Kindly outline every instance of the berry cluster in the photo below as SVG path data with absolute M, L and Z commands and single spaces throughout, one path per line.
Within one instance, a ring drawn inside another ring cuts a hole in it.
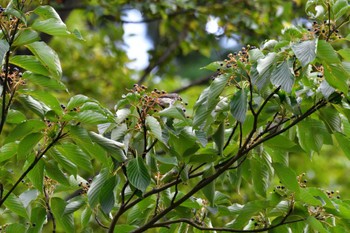
M 310 215 L 321 221 L 323 221 L 331 217 L 332 217 L 332 215 L 327 213 L 326 212 L 324 208 L 320 206 L 315 206 L 317 207 L 311 206 L 309 206 L 308 209 L 309 216 Z
M 306 174 L 305 173 L 301 173 L 303 174 L 297 176 L 297 180 L 300 187 L 302 188 L 306 188 L 306 186 L 307 180 L 305 179 L 304 178 Z
M 81 182 L 77 185 L 82 189 L 80 189 L 79 194 L 82 195 L 87 193 L 90 187 L 92 182 L 92 178 L 89 178 L 87 182 L 83 183 L 85 182 Z
M 312 36 L 315 37 L 328 38 L 333 40 L 337 39 L 341 39 L 342 37 L 339 33 L 339 31 L 334 23 L 334 22 L 326 20 L 323 23 L 319 24 L 318 22 L 314 21 L 312 24 L 312 28 L 309 28 L 308 31 L 310 31 Z
M 50 196 L 54 193 L 55 188 L 58 182 L 54 180 L 47 176 L 44 176 L 44 185 L 47 195 Z
M 328 198 L 332 198 L 337 197 L 335 198 L 340 199 L 339 191 L 337 190 L 338 191 L 330 190 L 332 191 L 327 190 L 326 193 L 328 197 Z
M 175 104 L 180 103 L 184 112 L 186 111 L 184 107 L 188 103 L 183 103 L 181 98 L 178 94 L 174 93 L 168 93 L 163 90 L 154 89 L 149 92 L 147 87 L 143 85 L 134 84 L 133 88 L 130 93 L 134 93 L 140 96 L 136 105 L 139 112 L 140 118 L 139 126 L 142 125 L 142 122 L 147 116 L 160 111 L 163 109 Z
M 225 64 L 219 64 L 222 66 L 226 65 L 224 66 L 227 68 L 237 68 L 237 63 L 239 62 L 244 63 L 248 63 L 249 61 L 249 56 L 248 51 L 252 49 L 254 49 L 257 47 L 253 46 L 247 45 L 247 47 L 242 47 L 242 49 L 240 51 L 228 54 L 228 59 L 226 59 L 224 60 Z M 221 69 L 217 70 L 220 71 L 220 70 Z
M 25 81 L 22 78 L 22 74 L 18 68 L 16 67 L 15 67 L 11 69 L 11 67 L 8 67 L 8 69 L 3 68 L 1 73 L 0 76 L 0 84 L 3 85 L 4 85 L 6 77 L 7 77 L 7 88 L 9 92 L 14 92 L 19 86 L 24 85 L 25 85 Z
M 254 216 L 249 220 L 254 224 L 254 225 L 256 228 L 265 227 L 269 225 L 270 224 L 268 220 L 269 219 L 266 219 L 261 213 L 260 215 Z

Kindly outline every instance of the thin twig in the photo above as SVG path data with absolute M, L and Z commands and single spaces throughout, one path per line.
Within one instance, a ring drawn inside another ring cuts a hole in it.
M 51 142 L 39 155 L 35 157 L 33 162 L 30 165 L 22 174 L 18 179 L 16 182 L 6 194 L 0 201 L 0 208 L 2 205 L 6 200 L 9 196 L 15 189 L 18 185 L 26 176 L 36 165 L 48 150 L 54 146 L 58 141 L 66 135 L 66 134 L 63 133 L 64 123 L 62 127 L 61 125 L 61 128 L 58 134 L 57 135 Z
M 254 117 L 256 113 L 255 112 L 253 105 L 253 85 L 250 77 L 247 73 L 247 76 L 249 84 L 249 90 L 250 88 L 249 93 L 250 91 L 249 103 L 248 101 L 250 110 L 251 111 Z
M 99 226 L 100 226 L 105 229 L 108 229 L 108 227 L 103 224 L 98 218 L 96 214 L 95 215 L 95 220 Z
M 50 205 L 50 199 L 46 189 L 45 185 L 43 186 L 43 190 L 45 197 L 45 201 L 44 199 L 45 203 L 47 212 L 48 219 L 51 220 L 52 220 L 52 225 L 53 229 L 52 232 L 55 233 L 56 231 L 56 223 L 55 218 L 52 212 Z
M 258 232 L 262 232 L 274 229 L 280 226 L 293 223 L 304 221 L 307 219 L 303 218 L 295 220 L 288 221 L 281 223 L 268 227 L 259 229 L 247 230 L 241 230 L 229 228 L 219 227 L 207 227 L 199 225 L 191 220 L 185 218 L 181 218 L 181 219 L 166 221 L 167 222 L 158 223 L 154 224 L 151 228 L 163 227 L 167 227 L 172 224 L 181 223 L 185 223 L 190 225 L 200 230 L 205 231 L 210 231 L 215 232 L 213 231 L 232 232 L 248 232 L 246 233 L 252 232 L 250 233 Z
M 146 18 L 138 21 L 134 21 L 120 20 L 121 23 L 126 24 L 135 24 L 148 23 L 156 21 L 159 21 L 163 19 L 162 17 L 155 17 L 153 18 Z M 172 13 L 167 14 L 168 18 L 180 15 L 191 13 L 195 12 L 194 11 L 193 9 L 188 9 L 190 10 L 185 10 Z
M 187 34 L 188 30 L 187 26 L 185 26 L 183 30 L 179 35 L 176 41 L 170 45 L 166 51 L 154 62 L 149 64 L 147 68 L 144 70 L 143 74 L 138 81 L 138 83 L 139 85 L 145 82 L 145 81 L 147 77 L 154 69 L 155 68 L 165 62 L 170 56 L 174 54 L 174 52 L 179 46 L 182 41 L 183 41 Z
M 223 148 L 223 150 L 225 150 L 229 144 L 232 139 L 233 136 L 238 126 L 239 122 L 237 121 L 231 132 L 231 134 L 230 134 L 228 139 L 225 144 Z
M 217 74 L 215 73 L 216 74 L 211 74 L 201 79 L 197 79 L 192 82 L 191 83 L 187 85 L 176 89 L 170 92 L 173 93 L 180 93 L 185 91 L 195 86 L 206 85 L 204 84 L 210 83 L 208 82 L 214 78 Z

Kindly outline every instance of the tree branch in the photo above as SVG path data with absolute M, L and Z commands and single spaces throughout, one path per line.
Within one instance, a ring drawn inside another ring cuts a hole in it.
M 2 205 L 6 200 L 9 196 L 15 189 L 18 185 L 26 176 L 36 165 L 48 150 L 54 146 L 58 141 L 66 135 L 66 134 L 63 133 L 64 123 L 61 127 L 61 128 L 57 135 L 51 142 L 39 155 L 35 157 L 33 162 L 30 165 L 22 174 L 17 180 L 15 184 L 12 187 L 0 201 L 0 208 Z
M 176 41 L 170 45 L 166 51 L 154 62 L 149 64 L 147 68 L 143 71 L 143 74 L 138 81 L 139 86 L 140 85 L 145 82 L 145 81 L 147 77 L 152 71 L 152 70 L 166 61 L 170 56 L 174 54 L 174 51 L 178 48 L 180 44 L 185 38 L 187 34 L 188 30 L 187 25 L 182 31 L 179 35 Z
M 45 202 L 46 208 L 48 219 L 48 220 L 52 220 L 52 225 L 53 229 L 52 232 L 55 233 L 56 231 L 56 223 L 55 218 L 52 212 L 50 205 L 50 200 L 48 199 L 50 199 L 44 184 L 43 189 L 44 194 L 45 198 L 44 200 Z
M 241 230 L 228 228 L 218 227 L 206 227 L 199 225 L 191 220 L 184 218 L 180 218 L 182 219 L 168 221 L 160 223 L 154 224 L 151 228 L 161 227 L 165 227 L 172 224 L 181 223 L 185 223 L 190 225 L 200 230 L 205 231 L 216 231 L 235 232 L 262 232 L 274 229 L 280 226 L 293 223 L 304 221 L 306 220 L 306 218 L 302 218 L 297 220 L 286 221 L 269 227 L 259 229 L 247 230 Z
M 210 80 L 214 77 L 215 77 L 216 74 L 211 74 L 204 77 L 205 78 L 195 80 L 189 84 L 185 86 L 179 88 L 172 91 L 170 92 L 173 93 L 180 93 L 185 91 L 195 86 L 205 85 L 205 84 L 209 83 Z

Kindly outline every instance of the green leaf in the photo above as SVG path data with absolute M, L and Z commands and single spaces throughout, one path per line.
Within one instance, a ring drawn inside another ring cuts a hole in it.
M 244 123 L 246 116 L 248 102 L 247 95 L 247 91 L 243 89 L 242 90 L 238 90 L 233 96 L 231 100 L 230 107 L 230 111 L 233 117 L 238 121 L 242 123 Z
M 213 139 L 216 145 L 216 147 L 218 150 L 218 154 L 221 155 L 222 155 L 223 149 L 225 142 L 225 124 L 223 121 L 219 126 L 217 130 L 213 135 Z
M 350 61 L 350 50 L 349 48 L 346 48 L 336 51 L 345 59 L 343 60 Z
M 214 61 L 216 62 L 213 62 L 205 66 L 200 68 L 200 69 L 204 69 L 212 71 L 215 71 L 216 73 L 217 70 L 222 68 L 222 66 L 223 62 L 219 61 Z
M 100 192 L 99 197 L 100 202 L 102 211 L 107 215 L 108 215 L 114 206 L 115 202 L 115 194 L 114 190 L 118 182 L 117 176 L 113 176 L 106 180 L 102 187 Z
M 254 70 L 255 68 L 253 65 L 252 69 L 251 73 L 253 74 L 252 76 L 252 83 L 257 86 L 258 89 L 260 90 L 267 84 L 274 66 L 275 65 L 276 53 L 272 52 L 274 53 L 269 53 L 263 58 L 258 59 L 257 63 L 256 70 Z
M 318 111 L 320 118 L 325 124 L 329 132 L 342 132 L 342 125 L 340 116 L 336 109 L 332 107 L 324 107 L 326 108 L 322 108 Z
M 39 116 L 39 117 L 44 118 L 45 114 L 49 109 L 49 108 L 42 103 L 31 96 L 29 95 L 22 95 L 18 97 L 20 98 L 19 99 L 25 107 L 29 108 L 32 112 Z
M 15 46 L 20 46 L 32 43 L 33 42 L 40 40 L 40 37 L 38 33 L 37 32 L 30 29 L 23 29 L 25 30 L 20 30 L 16 36 L 16 37 L 12 45 Z
M 204 187 L 203 186 L 202 191 L 204 195 L 207 199 L 212 207 L 214 206 L 215 188 L 215 180 L 213 181 Z M 213 165 L 212 165 L 204 172 L 203 177 L 204 178 L 206 178 L 214 174 L 215 174 L 215 169 Z
M 66 176 L 58 166 L 58 165 L 55 160 L 50 160 L 45 163 L 45 171 L 48 176 L 59 183 L 60 184 L 67 186 L 69 186 L 69 182 Z
M 292 63 L 287 61 L 285 61 L 277 65 L 273 72 L 272 71 L 271 83 L 276 86 L 281 86 L 281 89 L 285 90 L 286 92 L 290 93 L 294 84 L 294 79 L 295 81 L 293 67 L 292 68 Z
M 73 174 L 75 177 L 77 174 L 77 166 L 64 156 L 55 148 L 49 150 L 49 155 L 53 157 L 55 161 L 59 163 L 60 165 L 64 170 L 69 172 L 69 174 Z
M 91 101 L 89 97 L 82 95 L 78 94 L 80 95 L 76 95 L 71 98 L 68 103 L 66 107 L 67 110 L 72 110 L 77 107 L 78 107 L 89 101 Z
M 116 123 L 119 124 L 123 123 L 130 114 L 131 113 L 130 109 L 126 108 L 122 109 L 117 110 L 116 115 Z
M 32 152 L 33 148 L 37 145 L 44 135 L 42 135 L 44 134 L 40 132 L 38 133 L 32 133 L 28 135 L 23 139 L 21 141 L 18 146 L 17 155 L 19 159 L 26 159 L 28 155 Z
M 74 219 L 72 214 L 63 214 L 66 206 L 66 201 L 63 200 L 63 199 L 56 197 L 54 197 L 50 199 L 51 201 L 51 208 L 54 216 L 59 226 L 61 226 L 64 230 L 64 231 L 68 233 L 72 233 L 75 232 L 74 221 Z
M 44 122 L 40 120 L 34 119 L 30 120 L 28 120 L 16 126 L 7 136 L 5 140 L 5 143 L 10 142 L 17 140 L 21 140 L 23 138 L 27 135 L 33 132 L 39 132 L 44 129 L 46 128 L 46 126 Z
M 197 108 L 196 108 L 194 117 L 193 122 L 193 127 L 196 128 L 206 121 L 210 116 L 211 110 L 213 109 L 208 109 L 206 105 L 202 105 Z
M 157 139 L 162 142 L 164 142 L 163 138 L 162 137 L 162 129 L 160 125 L 160 124 L 157 119 L 152 116 L 147 116 L 146 119 L 146 125 L 150 131 L 153 136 Z
M 106 181 L 108 177 L 108 170 L 107 168 L 103 168 L 100 173 L 96 176 L 95 176 L 87 193 L 89 203 L 91 207 L 92 208 L 93 208 L 98 204 L 101 190 Z
M 4 203 L 5 207 L 19 216 L 23 217 L 28 220 L 29 220 L 29 217 L 27 211 L 24 206 L 20 199 L 12 193 L 11 193 L 5 201 Z
M 105 150 L 100 146 L 96 143 L 92 142 L 92 141 L 87 130 L 84 128 L 80 126 L 70 126 L 69 129 L 70 135 L 74 140 L 79 147 L 86 153 L 87 153 L 93 158 L 95 158 L 100 161 L 104 163 L 108 162 L 107 155 L 107 151 Z
M 129 182 L 135 187 L 140 190 L 144 193 L 151 181 L 151 178 L 148 170 L 143 160 L 139 155 L 138 157 L 133 159 L 128 162 L 127 167 L 127 174 Z
M 30 180 L 33 184 L 34 187 L 38 190 L 42 191 L 43 189 L 44 170 L 44 163 L 41 159 L 27 175 Z
M 89 110 L 85 111 L 83 111 L 78 113 L 74 118 L 77 121 L 82 123 L 95 125 L 109 122 L 109 119 L 104 115 L 95 111 Z
M 320 85 L 318 89 L 322 93 L 324 97 L 328 99 L 335 90 L 332 86 L 330 86 L 326 80 L 323 80 Z
M 91 158 L 76 145 L 71 143 L 66 143 L 59 146 L 56 146 L 56 147 L 65 157 L 71 161 L 76 165 L 84 170 L 89 172 L 93 171 L 93 168 L 90 159 Z
M 49 77 L 37 74 L 32 73 L 32 72 L 31 72 L 28 71 L 24 72 L 22 77 L 27 80 L 31 83 L 44 87 L 49 88 L 55 90 L 66 90 L 66 88 L 64 84 L 60 81 L 56 79 L 52 79 Z
M 350 158 L 350 139 L 344 135 L 340 133 L 335 133 L 334 135 L 338 143 L 338 144 L 343 151 L 346 156 L 347 156 L 349 160 Z
M 18 147 L 18 143 L 14 142 L 11 142 L 4 145 L 0 148 L 0 162 L 6 161 L 7 160 L 13 157 L 17 152 Z
M 91 139 L 103 148 L 107 150 L 117 161 L 122 162 L 126 160 L 127 159 L 123 150 L 122 150 L 125 146 L 124 144 L 104 137 L 103 136 L 93 132 L 89 132 Z
M 231 75 L 229 74 L 222 74 L 214 79 L 209 88 L 208 99 L 208 108 L 210 108 L 217 103 L 219 95 L 221 94 L 225 87 L 227 83 L 227 82 Z
M 270 177 L 269 173 L 269 169 L 264 160 L 258 156 L 254 156 L 250 161 L 252 169 L 252 179 L 253 183 L 254 191 L 261 196 L 266 198 L 266 193 L 269 183 L 269 177 Z
M 42 232 L 42 228 L 45 222 L 46 218 L 46 209 L 42 207 L 36 207 L 32 209 L 31 214 L 31 220 L 32 226 L 25 232 L 28 233 L 38 233 Z M 20 232 L 22 231 L 17 231 Z
M 316 39 L 314 40 L 310 40 L 304 41 L 300 43 L 292 45 L 292 49 L 294 53 L 297 58 L 301 63 L 304 68 L 306 66 L 316 58 L 316 46 L 318 42 L 318 40 Z
M 28 93 L 29 94 L 33 97 L 39 100 L 44 104 L 54 111 L 58 116 L 61 116 L 63 113 L 63 111 L 60 103 L 56 97 L 51 93 L 47 91 L 36 90 Z M 45 113 L 47 119 L 47 113 Z M 56 120 L 58 119 L 53 119 Z M 48 120 L 50 120 L 49 118 Z
M 92 216 L 92 211 L 90 206 L 88 206 L 82 211 L 81 218 L 81 223 L 82 227 L 86 227 L 89 223 L 90 220 Z
M 348 3 L 348 0 L 337 0 L 332 7 L 332 11 L 334 15 L 334 20 L 337 20 L 345 14 L 349 12 L 350 11 L 350 7 Z
M 294 171 L 290 168 L 280 163 L 272 163 L 273 166 L 277 175 L 281 181 L 283 185 L 287 187 L 288 189 L 297 193 L 300 191 L 300 188 L 296 178 L 297 176 Z
M 327 82 L 333 87 L 345 93 L 349 92 L 348 91 L 347 81 L 349 74 L 344 68 L 341 64 L 325 64 L 324 67 L 324 76 Z
M 329 231 L 324 228 L 321 222 L 316 219 L 315 217 L 311 216 L 310 215 L 307 219 L 307 221 L 311 227 L 311 228 L 320 233 L 329 233 Z
M 26 46 L 39 60 L 50 72 L 53 77 L 59 80 L 62 75 L 62 71 L 61 66 L 58 55 L 57 55 L 55 51 L 44 42 L 40 41 L 41 42 L 34 42 L 30 44 L 26 45 Z
M 322 62 L 324 62 L 330 64 L 340 63 L 339 57 L 333 48 L 331 44 L 324 40 L 320 40 L 318 41 L 317 50 L 317 58 Z
M 4 57 L 6 53 L 7 53 L 9 49 L 9 45 L 7 41 L 5 40 L 0 40 L 0 62 L 2 65 Z
M 310 193 L 308 188 L 303 188 L 299 190 L 301 191 L 300 192 L 298 196 L 301 201 L 306 203 L 310 205 L 317 206 L 322 206 L 323 204 L 321 200 L 317 198 L 313 195 Z
M 233 223 L 228 226 L 236 229 L 242 229 L 247 223 L 251 218 L 253 216 L 257 213 L 264 209 L 268 206 L 268 202 L 267 201 L 263 201 L 257 200 L 258 201 L 253 201 L 249 202 L 242 207 L 244 208 L 239 208 L 235 209 L 231 208 L 232 215 L 233 214 L 238 214 L 237 218 L 236 218 Z
M 23 25 L 27 25 L 26 17 L 24 13 L 20 10 L 14 9 L 18 7 L 13 5 L 12 5 L 11 1 L 7 7 L 5 9 L 5 13 L 6 15 L 10 15 L 14 16 L 19 19 L 25 24 Z
M 36 20 L 31 26 L 34 30 L 38 31 L 54 36 L 67 36 L 71 34 L 67 29 L 66 25 L 59 19 L 49 18 L 51 19 L 41 20 Z
M 319 152 L 322 147 L 322 145 L 326 143 L 328 141 L 332 142 L 332 140 L 326 128 L 322 122 L 312 119 L 305 119 L 305 120 L 299 123 L 297 127 L 297 134 L 299 139 L 300 147 L 307 152 L 311 153 L 312 151 Z
M 165 117 L 178 119 L 183 121 L 187 121 L 186 117 L 185 116 L 183 111 L 179 108 L 173 105 L 169 106 L 169 107 L 162 110 L 157 114 L 160 116 L 161 116 Z
M 48 76 L 50 75 L 50 73 L 40 61 L 34 56 L 30 55 L 17 55 L 10 58 L 10 63 L 17 66 L 29 71 L 33 72 L 31 73 L 36 73 L 41 75 Z
M 199 148 L 196 135 L 194 133 L 191 129 L 192 128 L 184 128 L 177 136 L 171 133 L 169 139 L 169 145 L 172 150 L 174 150 L 175 153 L 181 157 L 191 157 Z
M 253 63 L 258 61 L 260 59 L 264 58 L 264 54 L 258 49 L 250 49 L 248 52 L 249 56 L 249 60 Z
M 271 148 L 276 149 L 290 150 L 293 147 L 297 145 L 293 142 L 287 137 L 283 135 L 278 135 L 278 136 L 271 138 L 263 144 Z
M 13 223 L 6 226 L 6 233 L 11 233 L 26 232 L 26 228 L 23 224 L 17 223 Z
M 68 214 L 73 213 L 78 210 L 85 205 L 85 201 L 84 201 L 80 199 L 80 200 L 73 201 L 68 203 L 66 206 L 63 214 Z
M 23 122 L 26 121 L 26 116 L 21 112 L 17 110 L 11 109 L 8 111 L 7 120 L 6 118 L 6 123 L 13 124 L 18 124 Z
M 198 150 L 194 155 L 190 157 L 189 163 L 200 163 L 198 164 L 206 163 L 210 163 L 216 161 L 218 158 L 218 154 L 217 150 L 216 150 L 212 148 L 202 148 Z
M 19 198 L 20 198 L 22 202 L 24 207 L 26 208 L 34 201 L 34 199 L 35 201 L 39 194 L 39 191 L 35 189 L 29 189 L 25 191 L 20 194 Z

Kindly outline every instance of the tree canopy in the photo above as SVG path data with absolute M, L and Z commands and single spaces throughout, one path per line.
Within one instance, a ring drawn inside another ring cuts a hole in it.
M 229 232 L 348 232 L 350 228 L 349 180 L 345 179 L 350 157 L 350 105 L 349 88 L 350 60 L 349 35 L 350 6 L 348 0 L 270 1 L 122 1 L 13 1 L 3 1 L 0 10 L 1 109 L 0 128 L 0 231 L 14 232 Z M 151 44 L 148 64 L 141 70 L 131 68 L 126 46 L 126 25 L 143 24 Z M 125 16 L 131 9 L 143 14 L 138 22 Z M 216 32 L 207 29 L 210 22 L 216 25 Z M 229 41 L 234 44 L 233 49 L 224 44 Z

